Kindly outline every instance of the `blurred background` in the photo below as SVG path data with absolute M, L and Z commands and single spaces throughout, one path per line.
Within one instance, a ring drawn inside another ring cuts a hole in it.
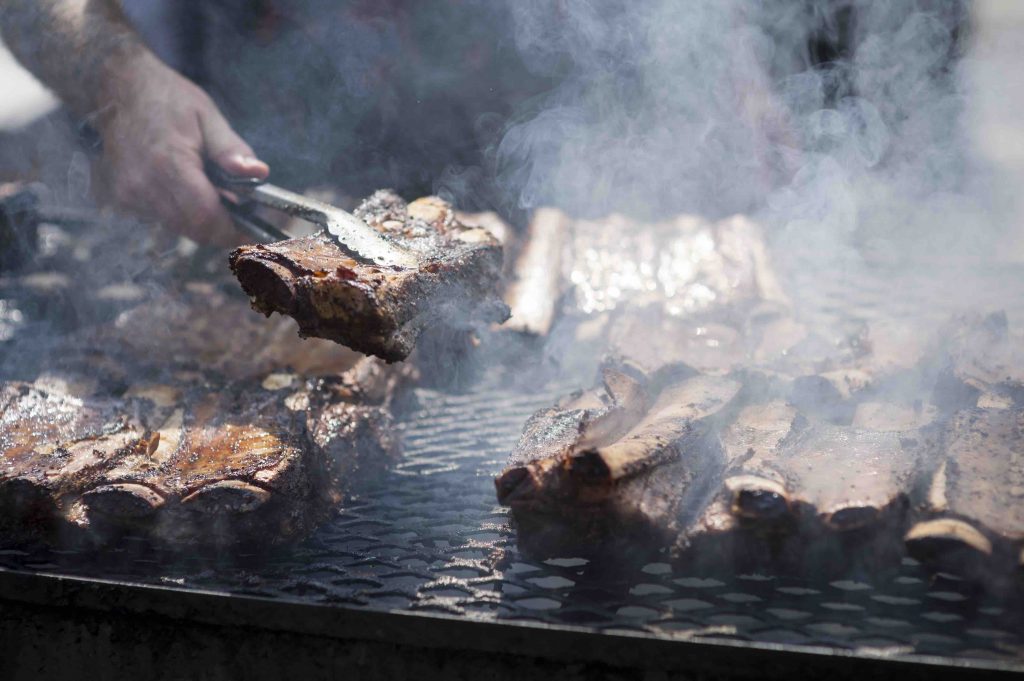
M 1000 240 L 994 256 L 1001 259 L 1023 260 L 1024 252 L 1024 192 L 1017 191 L 1024 179 L 1024 4 L 1016 0 L 976 0 L 969 3 L 971 18 L 970 39 L 963 71 L 967 97 L 965 113 L 971 155 L 992 172 L 982 182 L 991 184 L 992 221 L 1011 220 L 1019 224 L 998 226 L 1009 238 Z M 0 181 L 39 179 L 64 200 L 76 201 L 88 193 L 88 160 L 80 151 L 80 140 L 58 102 L 0 46 L 0 81 L 7 96 L 0 98 Z M 172 65 L 188 73 L 189 36 L 160 29 L 169 24 L 173 4 L 167 0 L 133 0 L 124 4 L 155 51 Z M 458 202 L 473 202 L 473 189 L 457 176 L 462 169 L 455 165 L 438 174 L 436 168 L 430 169 L 434 185 L 424 189 L 439 191 Z M 509 208 L 531 208 L 526 188 L 518 196 L 519 206 L 508 200 Z M 376 175 L 365 178 L 372 184 L 387 183 L 387 178 Z M 606 176 L 597 175 L 580 179 L 592 184 Z M 541 169 L 540 180 L 548 180 L 554 171 Z M 525 144 L 526 155 L 535 149 Z M 643 218 L 642 212 L 630 211 Z

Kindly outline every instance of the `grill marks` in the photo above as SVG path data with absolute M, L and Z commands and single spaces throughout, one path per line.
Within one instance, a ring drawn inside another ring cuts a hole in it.
M 422 198 L 408 205 L 393 193 L 381 190 L 365 201 L 355 212 L 360 218 L 415 253 L 422 261 L 416 269 L 381 268 L 352 259 L 330 238 L 322 234 L 265 245 L 245 246 L 231 253 L 230 266 L 257 310 L 269 316 L 274 312 L 295 318 L 301 336 L 325 338 L 391 362 L 407 357 L 421 332 L 429 325 L 447 324 L 460 328 L 475 322 L 502 322 L 508 317 L 508 309 L 498 296 L 502 267 L 502 248 L 496 239 L 483 228 L 466 226 L 458 222 L 451 207 L 435 197 Z

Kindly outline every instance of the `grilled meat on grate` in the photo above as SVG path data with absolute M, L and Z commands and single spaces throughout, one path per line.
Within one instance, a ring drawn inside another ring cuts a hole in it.
M 962 319 L 936 343 L 907 342 L 900 324 L 874 325 L 837 343 L 808 343 L 806 334 L 785 334 L 786 317 L 729 318 L 701 316 L 679 319 L 633 310 L 613 317 L 608 334 L 616 360 L 605 364 L 602 385 L 533 415 L 497 484 L 499 501 L 511 507 L 522 547 L 542 555 L 583 550 L 598 552 L 627 543 L 637 554 L 670 550 L 681 561 L 732 559 L 744 564 L 765 559 L 798 567 L 857 564 L 869 568 L 895 565 L 903 550 L 902 534 L 918 520 L 905 539 L 913 554 L 929 560 L 967 553 L 995 567 L 1020 560 L 1024 523 L 1015 514 L 1022 488 L 1017 452 L 1024 428 L 1019 412 L 1015 352 L 1002 314 L 979 320 Z M 694 413 L 702 403 L 689 388 L 702 382 L 734 385 L 704 417 Z M 769 342 L 772 352 L 764 352 L 766 335 L 775 332 L 798 343 Z M 809 391 L 812 380 L 831 385 L 831 391 Z M 921 488 L 931 486 L 928 501 L 914 505 Z M 951 392 L 941 384 L 955 382 L 960 388 Z M 711 340 L 703 348 L 688 338 Z M 688 323 L 701 333 L 685 334 Z M 654 334 L 643 335 L 645 321 Z
M 1009 562 L 1019 566 L 1024 540 L 1024 410 L 1013 408 L 972 408 L 959 411 L 948 421 L 943 434 L 944 455 L 933 475 L 924 502 L 925 518 L 909 530 L 905 538 L 910 553 L 921 560 L 954 570 L 976 571 L 980 565 L 998 566 Z
M 624 364 L 604 367 L 602 387 L 572 396 L 553 408 L 533 415 L 510 459 L 510 465 L 496 480 L 499 502 L 510 506 L 520 530 L 520 540 L 542 553 L 570 548 L 587 553 L 623 539 L 634 541 L 643 537 L 664 543 L 676 528 L 676 517 L 691 495 L 686 494 L 702 487 L 720 464 L 716 443 L 708 437 L 713 422 L 735 401 L 740 385 L 731 379 L 698 375 L 682 366 L 649 377 Z
M 417 269 L 396 269 L 361 263 L 348 255 L 327 235 L 318 235 L 266 245 L 245 246 L 233 252 L 230 259 L 232 269 L 257 310 L 269 315 L 276 311 L 298 321 L 300 335 L 330 339 L 364 353 L 376 355 L 388 361 L 402 360 L 410 353 L 420 333 L 429 326 L 441 323 L 463 328 L 476 321 L 501 322 L 508 318 L 508 309 L 498 296 L 502 267 L 502 248 L 486 229 L 466 227 L 457 221 L 452 207 L 432 196 L 407 204 L 393 193 L 381 190 L 368 199 L 354 212 L 360 219 L 393 238 L 422 259 Z
M 304 535 L 361 480 L 371 478 L 396 460 L 400 446 L 391 431 L 390 398 L 397 381 L 410 372 L 357 354 L 328 341 L 297 339 L 291 320 L 265 320 L 252 314 L 244 297 L 212 281 L 190 281 L 155 292 L 145 290 L 142 299 L 110 321 L 59 337 L 27 337 L 9 342 L 0 366 L 3 375 L 0 426 L 0 503 L 3 507 L 2 540 L 43 538 L 61 543 L 90 543 L 128 532 L 162 545 L 273 544 Z
M 390 416 L 384 405 L 359 387 L 357 373 L 368 373 L 360 366 L 338 379 L 304 380 L 290 374 L 272 374 L 264 381 L 215 384 L 137 384 L 120 399 L 91 395 L 77 396 L 20 383 L 5 384 L 0 445 L 0 502 L 6 510 L 5 532 L 76 543 L 97 541 L 126 531 L 164 545 L 274 544 L 298 537 L 310 530 L 356 481 L 378 473 L 394 461 L 399 447 L 390 432 Z
M 703 544 L 718 550 L 727 545 L 729 552 L 735 555 L 740 551 L 754 553 L 773 550 L 765 542 L 769 535 L 789 532 L 793 521 L 792 508 L 784 477 L 771 466 L 780 445 L 793 429 L 798 416 L 796 410 L 781 400 L 752 405 L 743 408 L 721 436 L 725 467 L 718 490 L 696 518 L 684 530 L 679 542 L 681 547 L 700 553 Z

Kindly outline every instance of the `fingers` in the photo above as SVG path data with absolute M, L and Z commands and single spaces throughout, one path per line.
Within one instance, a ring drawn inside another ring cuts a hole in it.
M 189 149 L 182 149 L 176 152 L 166 152 L 143 157 L 130 156 L 108 159 L 109 190 L 116 204 L 138 215 L 156 220 L 165 226 L 200 243 L 221 246 L 234 246 L 239 244 L 239 236 L 229 215 L 220 202 L 220 196 L 203 173 L 199 154 Z
M 167 185 L 168 195 L 167 216 L 162 216 L 164 223 L 197 242 L 228 247 L 238 245 L 239 236 L 229 215 L 221 203 L 218 191 L 209 181 L 203 170 L 200 158 L 197 156 L 189 162 L 181 163 Z
M 234 175 L 264 179 L 269 175 L 269 166 L 257 158 L 249 145 L 237 135 L 220 113 L 216 109 L 201 114 L 199 121 L 206 156 L 218 164 L 226 171 Z
M 264 179 L 269 173 L 268 166 L 256 158 L 252 150 L 232 129 L 206 94 L 175 74 L 168 72 L 165 82 L 142 82 L 134 96 L 122 108 L 119 115 L 111 118 L 103 131 L 105 160 L 115 200 L 120 206 L 140 215 L 156 219 L 166 226 L 201 243 L 229 246 L 239 244 L 240 236 L 221 201 L 220 195 L 203 170 L 203 159 L 212 160 L 231 174 Z

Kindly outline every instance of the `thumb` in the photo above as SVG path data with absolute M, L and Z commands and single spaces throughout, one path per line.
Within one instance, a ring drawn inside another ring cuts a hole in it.
M 234 175 L 264 179 L 269 175 L 269 166 L 257 158 L 249 145 L 237 135 L 220 113 L 215 110 L 202 114 L 199 119 L 206 157 L 218 164 L 226 171 Z

